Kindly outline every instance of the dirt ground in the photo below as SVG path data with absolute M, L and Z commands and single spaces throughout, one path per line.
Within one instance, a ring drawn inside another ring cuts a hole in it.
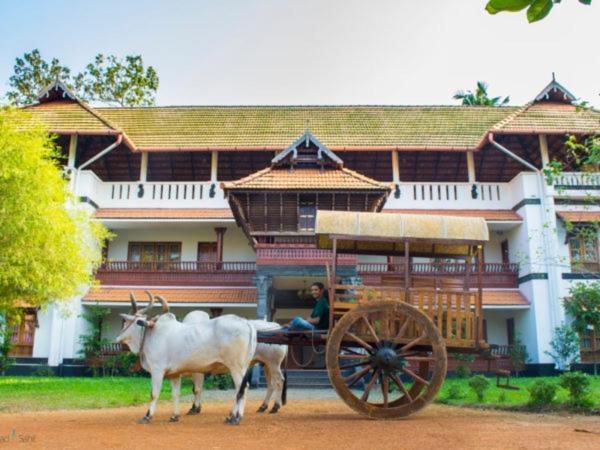
M 141 406 L 111 409 L 0 414 L 0 448 L 41 448 L 82 449 L 139 448 L 150 449 L 173 448 L 230 449 L 334 449 L 442 449 L 600 449 L 600 419 L 595 417 L 544 415 L 481 411 L 437 405 L 432 405 L 407 419 L 388 421 L 373 421 L 355 414 L 339 400 L 322 399 L 318 400 L 293 400 L 276 415 L 255 413 L 261 401 L 249 399 L 244 419 L 238 427 L 222 423 L 230 407 L 230 402 L 205 402 L 199 416 L 183 416 L 179 423 L 167 423 L 171 410 L 169 402 L 161 402 L 153 421 L 146 426 L 135 423 L 145 413 L 145 407 Z

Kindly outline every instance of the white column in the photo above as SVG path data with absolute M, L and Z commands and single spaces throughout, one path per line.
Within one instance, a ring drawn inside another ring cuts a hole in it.
M 539 137 L 539 142 L 541 157 L 543 167 L 544 166 L 548 165 L 550 161 L 549 156 L 547 138 L 548 137 L 544 134 L 540 134 Z
M 67 167 L 72 168 L 76 167 L 75 166 L 76 156 L 76 152 L 78 136 L 76 134 L 72 134 L 70 137 L 68 158 Z
M 217 172 L 218 162 L 218 152 L 214 149 L 211 154 L 211 177 L 210 181 L 214 183 L 217 181 L 217 176 L 218 176 Z
M 399 158 L 398 151 L 393 149 L 392 154 L 392 162 L 393 178 L 393 182 L 396 184 L 400 182 L 399 167 Z
M 148 157 L 148 152 L 142 152 L 141 156 L 140 173 L 139 181 L 142 182 L 146 182 L 147 180 Z
M 474 156 L 473 152 L 469 151 L 468 153 L 467 151 L 467 159 L 468 177 L 468 181 L 472 184 L 476 182 L 475 164 L 474 160 Z

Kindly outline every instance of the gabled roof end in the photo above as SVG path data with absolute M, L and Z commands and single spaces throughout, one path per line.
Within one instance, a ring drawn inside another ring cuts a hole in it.
M 57 100 L 62 99 L 68 99 L 74 101 L 80 101 L 77 97 L 64 83 L 59 80 L 56 80 L 51 84 L 41 91 L 38 95 L 38 99 L 39 103 L 43 103 Z
M 552 75 L 552 81 L 535 97 L 534 102 L 549 101 L 565 103 L 571 104 L 572 102 L 576 101 L 576 97 L 560 84 L 556 80 L 554 72 Z

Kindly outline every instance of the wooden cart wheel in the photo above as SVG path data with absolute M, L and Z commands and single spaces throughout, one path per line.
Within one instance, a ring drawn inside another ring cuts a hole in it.
M 344 314 L 334 327 L 328 339 L 326 359 L 329 378 L 338 395 L 354 410 L 373 418 L 394 418 L 407 416 L 426 406 L 435 396 L 443 384 L 447 366 L 447 356 L 445 342 L 432 320 L 427 315 L 408 304 L 398 301 L 373 301 L 364 304 Z

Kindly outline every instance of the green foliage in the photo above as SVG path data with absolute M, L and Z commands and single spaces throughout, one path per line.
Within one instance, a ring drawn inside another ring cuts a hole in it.
M 501 106 L 507 104 L 510 100 L 508 96 L 503 99 L 500 97 L 496 97 L 490 98 L 487 91 L 488 87 L 487 83 L 481 81 L 477 81 L 477 86 L 475 91 L 458 91 L 454 94 L 453 98 L 457 100 L 461 100 L 462 104 L 472 106 L 476 105 L 481 106 Z
M 471 354 L 464 353 L 458 353 L 453 355 L 454 359 L 461 362 L 456 369 L 455 372 L 456 377 L 463 379 L 467 378 L 471 375 L 471 371 L 469 365 L 475 361 L 475 356 Z
M 479 402 L 483 402 L 484 398 L 485 391 L 489 388 L 489 381 L 482 375 L 478 375 L 469 379 L 468 384 L 469 386 L 475 393 Z
M 561 0 L 489 0 L 486 6 L 486 10 L 491 14 L 496 14 L 503 11 L 512 12 L 517 12 L 527 8 L 527 20 L 531 23 L 541 20 L 547 16 L 555 3 L 560 3 Z M 579 0 L 579 2 L 586 5 L 590 5 L 592 0 Z
M 203 387 L 208 390 L 217 389 L 221 390 L 232 389 L 234 386 L 233 380 L 228 372 L 227 374 L 212 374 L 206 375 Z
M 561 375 L 559 385 L 569 391 L 570 401 L 570 405 L 578 407 L 590 407 L 592 403 L 587 397 L 590 384 L 590 377 L 583 373 L 579 372 L 567 372 Z
M 528 389 L 530 396 L 529 403 L 528 401 L 529 406 L 536 408 L 541 408 L 548 405 L 552 403 L 556 394 L 557 390 L 557 386 L 555 383 L 549 382 L 545 380 L 536 380 Z
M 471 374 L 471 370 L 470 369 L 467 365 L 461 364 L 456 368 L 455 373 L 456 377 L 460 379 L 464 379 L 468 378 Z
M 6 371 L 9 367 L 13 365 L 15 361 L 9 354 L 13 347 L 11 340 L 11 329 L 0 321 L 0 375 L 4 375 Z M 2 319 L 1 315 L 0 319 Z
M 564 300 L 563 304 L 566 312 L 573 317 L 573 328 L 580 333 L 584 332 L 588 326 L 592 326 L 596 330 L 600 330 L 600 282 L 595 281 L 590 283 L 577 283 L 573 284 L 569 291 L 569 297 Z
M 145 69 L 141 55 L 129 55 L 122 59 L 117 58 L 113 55 L 97 54 L 93 62 L 87 65 L 84 72 L 76 76 L 76 84 L 81 87 L 81 97 L 88 101 L 97 101 L 107 104 L 115 104 L 119 106 L 151 106 L 156 101 L 154 97 L 159 85 L 159 79 L 155 70 L 151 65 Z
M 44 306 L 51 301 L 71 298 L 81 293 L 82 287 L 88 286 L 93 281 L 92 272 L 100 262 L 103 242 L 109 235 L 108 231 L 92 217 L 88 210 L 69 193 L 68 186 L 56 161 L 57 151 L 53 141 L 43 127 L 32 123 L 25 112 L 10 109 L 0 109 L 0 237 L 0 314 L 11 314 L 18 306 L 25 303 L 32 307 Z
M 109 308 L 100 305 L 98 303 L 84 307 L 83 314 L 80 315 L 89 325 L 89 329 L 88 333 L 84 334 L 79 337 L 79 341 L 82 346 L 80 351 L 80 355 L 87 358 L 99 357 L 103 346 L 111 343 L 111 341 L 103 337 L 106 325 L 105 319 L 109 316 L 110 312 Z
M 503 390 L 499 392 L 498 397 L 498 403 L 504 403 L 508 400 L 507 399 L 506 391 Z
M 43 59 L 38 49 L 34 49 L 20 58 L 16 58 L 13 73 L 9 80 L 10 89 L 5 96 L 10 103 L 18 106 L 32 103 L 36 101 L 39 93 L 54 81 L 59 80 L 75 93 L 79 98 L 89 101 L 98 101 L 109 105 L 132 106 L 146 106 L 154 104 L 159 82 L 158 75 L 152 66 L 145 67 L 141 55 L 127 55 L 123 60 L 113 55 L 97 54 L 92 63 L 87 65 L 83 71 L 72 77 L 70 69 L 64 65 L 55 57 L 49 63 Z
M 46 365 L 38 368 L 32 373 L 32 376 L 39 377 L 51 377 L 55 376 L 54 370 L 50 367 L 50 366 Z
M 517 375 L 522 371 L 529 360 L 529 355 L 525 345 L 524 345 L 522 341 L 522 337 L 521 332 L 517 331 L 514 337 L 513 344 L 510 348 L 510 357 L 513 368 Z
M 451 384 L 448 390 L 447 397 L 449 399 L 460 399 L 464 397 L 464 395 L 460 386 L 461 385 L 455 384 Z
M 131 373 L 130 368 L 137 362 L 138 356 L 133 353 L 129 352 L 125 352 L 108 358 L 103 367 L 106 375 L 113 376 L 139 376 L 139 373 Z
M 568 324 L 562 323 L 560 326 L 556 327 L 553 334 L 553 338 L 550 343 L 552 350 L 551 352 L 546 351 L 545 353 L 552 357 L 558 370 L 568 370 L 571 364 L 576 363 L 579 356 L 580 344 L 579 337 L 575 330 Z

